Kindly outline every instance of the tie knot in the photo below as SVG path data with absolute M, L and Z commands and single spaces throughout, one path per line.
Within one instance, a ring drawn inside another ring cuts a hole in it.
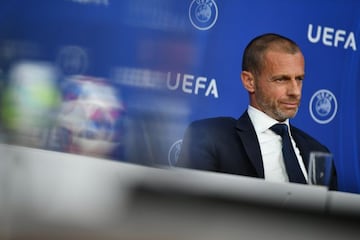
M 271 127 L 270 128 L 272 131 L 281 136 L 283 136 L 287 133 L 288 129 L 288 126 L 285 124 L 277 123 L 279 124 L 275 124 Z

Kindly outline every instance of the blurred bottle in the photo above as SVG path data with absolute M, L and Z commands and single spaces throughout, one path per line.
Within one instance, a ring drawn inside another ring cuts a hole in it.
M 4 87 L 2 95 L 1 118 L 6 137 L 6 141 L 11 144 L 16 144 L 41 148 L 45 146 L 45 140 L 49 130 L 53 122 L 54 113 L 58 107 L 59 101 L 59 94 L 57 86 L 58 73 L 55 67 L 49 63 L 45 62 L 26 61 L 16 63 L 12 66 L 9 72 L 7 85 Z

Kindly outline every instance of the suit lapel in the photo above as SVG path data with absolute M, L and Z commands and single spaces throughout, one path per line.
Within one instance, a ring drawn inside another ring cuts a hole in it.
M 302 158 L 306 169 L 308 169 L 309 157 L 311 149 L 309 148 L 307 143 L 306 143 L 305 139 L 302 138 L 300 134 L 298 134 L 298 130 L 295 127 L 291 126 L 290 125 L 291 129 L 292 136 L 296 144 L 296 145 L 300 152 L 300 154 Z
M 240 137 L 246 152 L 259 177 L 264 178 L 264 171 L 262 159 L 261 152 L 259 144 L 255 130 L 249 117 L 247 113 L 247 111 L 245 111 L 245 113 L 238 119 L 236 127 L 237 127 L 237 132 Z

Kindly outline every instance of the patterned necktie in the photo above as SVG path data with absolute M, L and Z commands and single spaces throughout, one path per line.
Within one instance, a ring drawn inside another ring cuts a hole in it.
M 288 126 L 285 124 L 274 124 L 270 129 L 274 132 L 282 137 L 282 151 L 285 165 L 286 169 L 289 179 L 290 182 L 301 183 L 306 183 L 306 179 L 305 179 L 299 164 L 291 142 L 291 140 L 288 131 Z

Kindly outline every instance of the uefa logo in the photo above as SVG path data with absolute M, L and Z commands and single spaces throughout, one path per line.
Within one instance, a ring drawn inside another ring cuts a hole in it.
M 173 143 L 170 148 L 168 154 L 168 161 L 170 166 L 175 166 L 177 162 L 180 152 L 182 143 L 182 139 L 180 139 Z
M 189 18 L 193 26 L 199 30 L 207 30 L 213 27 L 217 20 L 218 16 L 218 9 L 216 4 L 214 0 L 193 0 L 190 5 L 189 10 Z
M 326 124 L 332 121 L 335 116 L 337 112 L 337 101 L 334 94 L 330 91 L 325 89 L 321 89 L 314 93 L 312 97 L 311 98 L 309 105 L 309 110 L 312 117 L 314 121 L 320 124 Z
M 77 46 L 66 46 L 62 48 L 61 48 L 58 54 L 57 61 L 57 63 L 60 68 L 65 74 L 70 75 L 81 74 L 85 72 L 88 66 L 88 55 L 86 51 L 82 48 Z

